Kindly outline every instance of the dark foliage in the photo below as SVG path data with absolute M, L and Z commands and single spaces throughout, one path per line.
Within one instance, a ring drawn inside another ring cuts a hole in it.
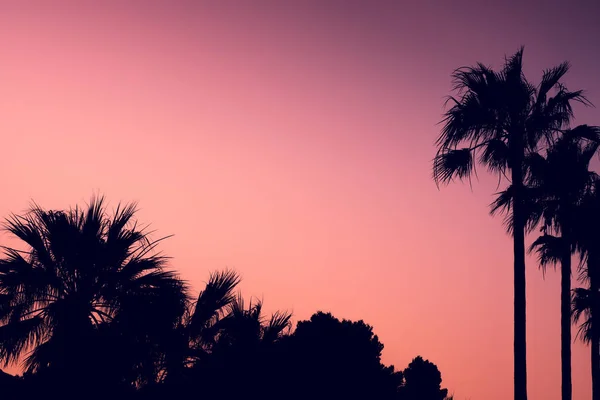
M 402 384 L 402 373 L 394 371 L 394 366 L 387 367 L 381 363 L 381 353 L 384 348 L 370 326 L 361 321 L 354 322 L 346 320 L 341 321 L 329 314 L 319 312 L 313 315 L 310 320 L 299 322 L 296 330 L 286 343 L 290 362 L 288 366 L 290 380 L 289 385 L 298 389 L 294 398 L 298 399 L 305 398 L 325 399 L 336 398 L 356 398 L 395 399 Z
M 251 306 L 245 312 L 244 321 L 238 321 L 233 329 L 223 338 L 224 342 L 212 348 L 210 354 L 191 368 L 189 379 L 176 385 L 164 384 L 146 388 L 140 392 L 144 399 L 161 399 L 165 396 L 192 396 L 200 392 L 208 398 L 217 398 L 226 400 L 243 398 L 278 399 L 284 397 L 292 400 L 297 399 L 367 398 L 376 400 L 445 399 L 447 389 L 440 389 L 441 375 L 434 364 L 417 357 L 405 371 L 407 378 L 392 366 L 386 366 L 380 361 L 383 347 L 369 325 L 361 321 L 340 320 L 328 313 L 317 312 L 308 321 L 300 321 L 294 333 L 278 335 L 277 341 L 269 340 L 265 334 L 270 324 L 265 324 L 259 329 L 256 323 L 255 308 Z
M 441 388 L 442 379 L 441 374 L 436 365 L 426 360 L 419 356 L 412 361 L 404 371 L 404 375 L 405 383 L 400 391 L 402 400 L 444 400 L 447 396 L 449 390 Z
M 189 297 L 186 287 L 176 274 L 165 269 L 166 258 L 154 251 L 159 241 L 151 241 L 147 232 L 134 222 L 135 206 L 118 207 L 111 217 L 106 213 L 103 198 L 94 199 L 86 209 L 76 208 L 65 211 L 47 211 L 36 205 L 26 215 L 8 218 L 6 229 L 25 244 L 25 250 L 6 248 L 0 263 L 0 360 L 7 365 L 21 361 L 25 371 L 21 378 L 0 373 L 2 399 L 58 398 L 65 399 L 104 399 L 108 398 L 161 399 L 176 397 L 201 397 L 222 399 L 259 398 L 266 400 L 284 397 L 295 399 L 363 398 L 389 400 L 411 399 L 418 395 L 429 396 L 446 394 L 440 387 L 441 377 L 435 366 L 418 358 L 407 368 L 408 380 L 404 381 L 402 373 L 381 362 L 382 345 L 370 326 L 361 321 L 338 320 L 330 314 L 317 313 L 309 320 L 300 322 L 291 334 L 291 314 L 279 311 L 267 317 L 261 301 L 246 302 L 235 290 L 240 280 L 238 273 L 228 270 L 211 274 L 205 287 L 194 301 Z
M 539 164 L 539 154 L 568 130 L 573 119 L 573 103 L 590 104 L 581 90 L 569 91 L 563 83 L 570 66 L 567 62 L 544 71 L 540 83 L 535 85 L 525 77 L 523 70 L 523 47 L 512 56 L 506 58 L 503 67 L 498 71 L 480 63 L 474 66 L 457 69 L 453 75 L 455 94 L 449 98 L 450 107 L 444 116 L 442 129 L 436 143 L 437 152 L 433 162 L 433 177 L 436 184 L 446 184 L 456 179 L 471 181 L 479 164 L 498 177 L 498 183 L 507 182 L 506 188 L 500 191 L 491 206 L 491 214 L 504 213 L 507 230 L 513 236 L 514 306 L 514 400 L 527 400 L 525 233 L 532 231 L 543 216 L 544 210 L 536 200 L 539 196 L 540 188 L 527 186 L 528 180 Z M 562 400 L 571 400 L 571 373 L 568 335 L 562 335 L 567 344 L 563 345 L 562 362 Z M 571 134 L 591 140 L 598 140 L 598 129 L 584 126 L 572 130 Z M 563 293 L 563 332 L 568 330 L 568 314 L 569 286 L 565 283 Z M 566 274 L 570 273 L 570 268 L 564 268 Z M 546 179 L 546 190 L 550 181 Z

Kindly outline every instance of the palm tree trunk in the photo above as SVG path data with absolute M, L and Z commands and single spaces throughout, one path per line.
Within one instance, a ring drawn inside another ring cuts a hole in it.
M 515 400 L 527 400 L 527 381 L 526 358 L 526 288 L 525 267 L 524 228 L 515 229 L 514 238 L 514 253 L 515 257 L 514 262 L 514 392 Z
M 592 299 L 589 318 L 592 321 L 591 326 L 591 363 L 592 385 L 592 400 L 600 400 L 600 324 L 594 322 L 594 316 L 600 315 L 599 292 L 599 283 L 596 275 L 600 264 L 597 263 L 597 258 L 593 256 L 588 259 L 588 274 Z
M 525 222 L 523 206 L 523 189 L 522 163 L 521 159 L 516 159 L 511 172 L 512 178 L 512 183 L 515 189 L 515 196 L 513 202 L 513 216 L 514 228 L 513 237 L 514 259 L 514 400 L 527 400 L 527 380 L 526 357 L 526 291 L 525 258 Z M 518 149 L 520 146 L 514 146 Z
M 569 236 L 563 233 L 562 237 L 565 247 L 561 262 L 561 382 L 562 400 L 572 400 L 571 362 L 571 261 L 570 240 Z
M 600 400 L 600 334 L 599 329 L 592 327 L 592 333 L 591 356 L 592 385 L 592 396 L 593 400 Z M 591 317 L 594 311 L 593 309 L 589 312 Z

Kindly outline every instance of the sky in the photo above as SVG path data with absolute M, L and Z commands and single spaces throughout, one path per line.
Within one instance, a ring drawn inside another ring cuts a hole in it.
M 60 209 L 87 202 L 94 193 L 103 193 L 113 207 L 120 201 L 139 201 L 139 219 L 156 230 L 155 237 L 175 234 L 161 246 L 175 267 L 197 292 L 212 271 L 233 267 L 243 275 L 242 293 L 264 299 L 266 310 L 290 310 L 296 322 L 321 309 L 341 318 L 362 319 L 373 326 L 384 346 L 383 361 L 403 370 L 417 354 L 433 361 L 442 371 L 443 385 L 458 399 L 500 400 L 512 397 L 512 246 L 499 218 L 490 218 L 488 206 L 498 182 L 481 170 L 477 182 L 437 188 L 431 178 L 431 163 L 453 69 L 480 61 L 496 68 L 523 44 L 526 76 L 538 83 L 542 70 L 569 59 L 573 68 L 565 81 L 570 89 L 585 89 L 590 100 L 600 105 L 600 25 L 595 21 L 600 9 L 590 1 L 285 1 L 84 1 L 0 1 L 0 216 L 24 211 L 32 199 L 47 208 Z M 527 263 L 528 369 L 529 398 L 554 400 L 560 397 L 559 274 L 550 269 L 544 278 L 532 256 Z M 576 340 L 573 346 L 573 399 L 591 398 L 589 349 Z M 600 110 L 576 108 L 577 123 L 600 124 Z

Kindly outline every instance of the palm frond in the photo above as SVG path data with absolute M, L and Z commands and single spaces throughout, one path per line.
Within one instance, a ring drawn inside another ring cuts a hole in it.
M 531 232 L 539 223 L 543 215 L 543 205 L 538 201 L 539 197 L 537 188 L 525 186 L 521 188 L 523 201 L 522 204 L 522 209 L 524 221 L 524 227 L 527 232 Z M 490 215 L 495 216 L 499 214 L 504 216 L 503 223 L 508 233 L 512 235 L 514 228 L 514 220 L 513 216 L 515 192 L 516 190 L 513 185 L 509 185 L 505 190 L 495 193 L 495 199 L 490 205 Z
M 145 235 L 143 230 L 138 230 L 136 226 L 132 221 L 137 210 L 137 204 L 133 203 L 127 204 L 123 206 L 119 203 L 110 222 L 107 225 L 106 240 L 108 248 L 119 247 L 129 249 L 137 243 L 143 241 Z M 130 229 L 127 229 L 128 225 L 132 225 Z
M 23 320 L 12 321 L 0 327 L 0 359 L 6 366 L 14 363 L 18 361 L 21 354 L 33 347 L 40 345 L 46 339 L 47 327 L 43 318 L 39 316 L 36 316 L 31 318 Z
M 564 85 L 558 84 L 558 89 L 556 94 L 548 99 L 544 112 L 548 115 L 552 117 L 553 127 L 557 129 L 568 124 L 574 117 L 572 105 L 573 101 L 581 103 L 588 106 L 592 104 L 587 99 L 582 90 L 576 91 L 568 91 Z
M 505 63 L 503 68 L 502 73 L 506 78 L 507 80 L 511 80 L 516 82 L 520 82 L 523 73 L 522 69 L 523 65 L 523 60 L 524 46 L 520 46 L 518 50 L 510 57 L 505 57 Z
M 502 128 L 501 122 L 498 120 L 496 112 L 493 110 L 494 105 L 489 103 L 495 101 L 493 94 L 493 88 L 489 88 L 478 93 L 468 90 L 459 100 L 452 98 L 455 103 L 444 115 L 442 120 L 443 126 L 441 133 L 436 142 L 439 148 L 448 150 L 455 149 L 462 143 L 469 143 L 470 147 L 476 146 L 481 142 L 493 138 Z
M 64 285 L 57 276 L 41 268 L 26 261 L 21 254 L 13 249 L 6 249 L 4 258 L 0 260 L 0 293 L 12 294 L 14 302 L 10 304 L 14 307 L 17 304 L 23 304 L 31 307 L 36 303 L 42 303 L 52 301 L 65 291 Z
M 586 139 L 593 142 L 600 143 L 600 127 L 583 124 L 584 125 L 579 125 L 573 128 L 566 131 L 565 134 L 576 138 L 581 138 Z
M 568 72 L 570 68 L 570 62 L 564 62 L 556 66 L 546 70 L 544 72 L 537 91 L 538 95 L 537 100 L 538 107 L 545 103 L 548 97 L 549 92 L 559 84 L 562 79 Z
M 553 265 L 556 269 L 556 265 L 560 262 L 562 257 L 565 252 L 565 245 L 564 238 L 546 234 L 537 238 L 531 245 L 528 252 L 536 252 L 538 256 L 538 260 L 541 268 L 545 272 L 547 265 Z
M 232 270 L 219 271 L 211 274 L 209 280 L 205 288 L 199 295 L 194 307 L 190 322 L 190 328 L 194 336 L 199 334 L 204 327 L 206 327 L 210 320 L 222 313 L 224 308 L 233 302 L 235 298 L 234 290 L 240 282 L 240 278 L 239 274 Z
M 513 185 L 509 185 L 505 190 L 495 193 L 495 197 L 494 201 L 490 205 L 490 215 L 495 216 L 498 214 L 504 214 L 504 221 L 503 223 L 507 229 L 509 233 L 512 232 L 512 218 L 511 214 L 513 206 L 513 202 L 514 194 L 515 190 Z
M 595 155 L 600 155 L 599 149 L 600 147 L 600 141 L 595 141 L 589 143 L 582 148 L 581 153 L 582 162 L 587 166 L 589 165 Z M 598 176 L 594 171 L 588 171 L 589 175 L 590 182 L 596 180 Z
M 435 182 L 444 184 L 448 183 L 457 177 L 461 180 L 470 176 L 474 169 L 474 164 L 471 149 L 465 148 L 463 149 L 455 150 L 451 150 L 437 155 L 434 160 L 433 175 Z
M 238 317 L 242 318 L 248 315 L 250 315 L 254 307 L 252 303 L 252 299 L 251 298 L 248 310 L 246 310 L 245 305 L 245 300 L 242 293 L 238 291 L 236 295 L 235 295 L 230 303 L 226 306 L 227 310 L 227 315 L 231 317 Z
M 582 288 L 577 288 L 573 290 L 572 297 L 572 314 L 573 322 L 578 323 L 583 318 L 584 320 L 579 329 L 578 336 L 585 342 L 591 342 L 591 332 L 592 326 L 591 311 L 593 300 L 592 290 Z
M 291 329 L 291 320 L 293 314 L 281 311 L 277 311 L 273 313 L 268 323 L 263 330 L 263 342 L 268 343 L 272 343 Z
M 545 182 L 547 176 L 548 164 L 546 159 L 540 154 L 536 152 L 531 152 L 526 155 L 524 162 L 524 167 L 525 181 L 530 185 L 538 186 Z
M 143 258 L 135 258 L 131 259 L 117 271 L 112 271 L 117 273 L 114 278 L 121 279 L 126 282 L 142 276 L 149 271 L 159 270 L 166 266 L 167 258 L 158 254 Z
M 38 208 L 34 208 L 22 217 L 14 214 L 10 215 L 4 222 L 4 228 L 10 233 L 30 247 L 30 256 L 38 260 L 40 264 L 48 268 L 54 265 L 54 261 L 51 255 L 44 237 L 45 233 L 45 229 L 36 217 L 36 215 L 41 215 L 44 211 Z
M 92 243 L 104 235 L 104 229 L 106 222 L 104 204 L 105 200 L 103 196 L 92 197 L 92 198 L 88 206 L 80 228 L 82 236 L 87 239 L 85 243 Z
M 22 364 L 26 372 L 31 373 L 39 372 L 41 369 L 49 367 L 53 360 L 55 360 L 57 354 L 60 354 L 60 348 L 55 347 L 53 339 L 50 339 L 38 345 L 31 351 L 28 354 L 25 358 Z
M 498 139 L 490 139 L 484 147 L 479 160 L 481 164 L 485 164 L 490 172 L 500 174 L 504 174 L 507 168 L 510 157 L 509 149 L 504 140 Z

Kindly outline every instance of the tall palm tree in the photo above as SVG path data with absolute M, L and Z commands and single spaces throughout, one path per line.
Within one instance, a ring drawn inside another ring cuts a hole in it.
M 582 280 L 588 284 L 587 288 L 577 288 L 573 291 L 572 310 L 574 322 L 583 319 L 579 332 L 581 339 L 592 344 L 591 345 L 592 400 L 600 400 L 600 325 L 593 322 L 600 313 L 600 193 L 600 178 L 594 182 L 594 186 L 585 197 L 579 210 L 578 224 L 575 233 L 583 267 L 581 273 Z
M 526 229 L 533 226 L 527 220 L 527 210 L 524 163 L 528 154 L 537 152 L 541 138 L 549 138 L 558 131 L 567 127 L 573 116 L 571 101 L 587 102 L 580 91 L 568 91 L 560 81 L 569 70 L 569 64 L 565 62 L 544 72 L 540 84 L 535 86 L 526 79 L 523 72 L 523 47 L 511 57 L 506 59 L 503 68 L 498 72 L 480 63 L 475 66 L 457 69 L 453 74 L 456 96 L 450 96 L 451 108 L 446 112 L 441 133 L 436 143 L 438 148 L 433 164 L 433 176 L 436 183 L 448 183 L 455 178 L 470 179 L 478 161 L 501 178 L 507 177 L 511 185 L 512 199 L 509 209 L 508 223 L 513 237 L 514 270 L 514 400 L 527 400 L 525 240 Z
M 561 354 L 563 397 L 571 394 L 571 258 L 577 246 L 575 233 L 578 210 L 585 194 L 589 191 L 598 175 L 589 169 L 591 160 L 598 150 L 598 143 L 585 139 L 585 137 L 598 134 L 598 128 L 583 125 L 564 132 L 549 148 L 545 157 L 539 154 L 532 154 L 528 161 L 528 184 L 537 197 L 533 203 L 542 208 L 541 213 L 543 217 L 542 235 L 532 244 L 531 249 L 538 252 L 540 264 L 544 272 L 548 264 L 561 264 Z
M 114 350 L 113 345 L 126 339 L 128 346 L 121 346 L 122 350 L 132 347 L 134 343 L 148 342 L 156 330 L 152 325 L 173 324 L 182 312 L 186 298 L 184 285 L 173 272 L 164 269 L 166 258 L 154 251 L 161 239 L 152 241 L 148 232 L 135 223 L 136 204 L 118 206 L 111 217 L 106 211 L 103 198 L 92 198 L 87 210 L 77 207 L 64 211 L 48 211 L 34 204 L 25 215 L 13 215 L 6 220 L 6 229 L 26 246 L 22 249 L 4 247 L 4 255 L 0 260 L 0 359 L 6 366 L 24 359 L 25 368 L 30 372 L 55 371 L 54 377 L 64 377 L 80 383 L 100 372 L 102 350 Z M 119 367 L 114 360 L 105 360 L 111 363 L 111 370 Z

